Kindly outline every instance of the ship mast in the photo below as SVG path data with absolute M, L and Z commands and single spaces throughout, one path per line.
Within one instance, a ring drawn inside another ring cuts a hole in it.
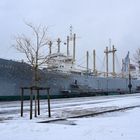
M 86 54 L 87 60 L 87 75 L 89 71 L 89 53 L 88 50 Z
M 74 34 L 73 37 L 73 62 L 75 62 L 75 52 L 76 40 L 76 34 Z
M 106 77 L 108 77 L 108 61 L 109 53 L 112 53 L 112 74 L 115 78 L 116 73 L 115 72 L 115 52 L 117 51 L 114 46 L 113 44 L 112 49 L 111 48 L 111 40 L 109 40 L 110 51 L 107 46 L 106 49 L 104 52 L 106 55 Z
M 93 52 L 93 72 L 96 76 L 97 73 L 96 68 L 96 53 L 94 49 Z
M 103 52 L 106 54 L 106 77 L 108 77 L 108 53 L 109 55 L 108 47 L 105 48 L 107 49 Z
M 117 51 L 114 46 L 113 44 L 112 49 L 111 51 L 113 55 L 113 62 L 112 60 L 113 64 L 113 76 L 117 75 L 115 73 L 115 52 Z
M 69 36 L 67 36 L 67 56 L 69 56 L 69 40 L 70 40 Z
M 52 50 L 52 41 L 49 41 L 48 46 L 49 44 L 49 53 L 51 56 Z
M 59 37 L 57 41 L 58 49 L 58 53 L 60 53 L 60 45 L 61 41 Z
M 74 32 L 74 35 L 72 31 L 73 27 L 71 25 L 70 28 L 70 36 L 69 41 L 72 41 L 73 53 L 73 62 L 75 62 L 75 57 L 76 51 L 75 46 L 76 48 L 76 34 Z M 67 51 L 68 51 L 68 50 L 67 49 Z

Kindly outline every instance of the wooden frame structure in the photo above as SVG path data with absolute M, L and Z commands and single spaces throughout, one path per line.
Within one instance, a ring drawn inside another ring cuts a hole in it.
M 29 87 L 21 87 L 21 117 L 23 117 L 23 112 L 24 98 L 24 90 L 30 90 L 30 119 L 32 119 L 32 114 L 33 110 L 32 112 L 33 108 L 33 91 L 36 91 L 34 95 L 35 95 L 35 100 L 34 98 L 35 102 L 35 117 L 37 117 L 37 111 L 39 116 L 40 114 L 40 90 L 46 90 L 47 92 L 48 106 L 48 117 L 51 117 L 51 113 L 50 102 L 50 94 L 49 92 L 50 88 L 48 87 L 43 87 L 31 86 Z M 38 107 L 38 111 L 37 109 Z

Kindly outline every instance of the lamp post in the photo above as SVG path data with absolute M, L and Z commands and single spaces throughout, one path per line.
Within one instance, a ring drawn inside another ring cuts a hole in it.
M 132 87 L 131 78 L 131 74 L 129 74 L 129 83 L 128 86 L 130 95 L 132 92 Z

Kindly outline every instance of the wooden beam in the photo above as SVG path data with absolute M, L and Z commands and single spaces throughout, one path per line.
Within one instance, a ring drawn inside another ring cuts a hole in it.
M 24 90 L 25 89 L 21 88 L 21 117 L 23 117 L 23 102 L 24 98 L 23 100 L 24 94 Z
M 38 105 L 38 115 L 40 115 L 40 98 L 39 93 L 39 89 L 37 89 L 37 93 Z
M 32 107 L 33 95 L 32 88 L 30 88 L 30 119 L 32 119 Z
M 50 96 L 49 92 L 50 88 L 47 88 L 47 92 L 48 100 L 48 117 L 51 117 L 51 113 L 50 102 Z

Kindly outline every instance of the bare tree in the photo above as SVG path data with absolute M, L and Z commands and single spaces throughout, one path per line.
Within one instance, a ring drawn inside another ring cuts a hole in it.
M 32 31 L 33 35 L 32 38 L 25 36 L 27 35 L 21 34 L 23 35 L 19 35 L 14 39 L 16 40 L 16 44 L 14 45 L 17 50 L 21 53 L 25 54 L 26 58 L 27 58 L 28 62 L 33 68 L 34 72 L 34 76 L 35 86 L 37 85 L 37 82 L 39 78 L 38 77 L 38 71 L 39 67 L 46 63 L 47 63 L 47 51 L 45 56 L 44 54 L 43 56 L 43 52 L 44 46 L 45 48 L 48 43 L 48 39 L 47 32 L 48 28 L 44 26 L 40 26 L 36 27 L 31 24 L 27 23 L 25 23 Z
M 47 63 L 48 59 L 47 55 L 47 51 L 43 56 L 44 49 L 48 44 L 48 36 L 47 34 L 48 28 L 44 26 L 40 26 L 36 27 L 31 24 L 27 23 L 26 24 L 31 30 L 33 34 L 33 36 L 31 37 L 27 37 L 27 35 L 21 34 L 23 35 L 19 35 L 14 39 L 16 40 L 16 44 L 14 46 L 19 52 L 24 54 L 25 55 L 27 59 L 29 64 L 32 66 L 34 73 L 33 80 L 34 78 L 34 85 L 32 86 L 38 87 L 38 83 L 39 79 L 38 73 L 39 67 Z M 35 117 L 37 117 L 37 95 L 39 96 L 39 92 L 37 91 L 36 90 L 35 99 Z M 39 98 L 38 99 L 38 110 L 39 108 Z M 39 115 L 39 110 L 38 113 Z
M 140 48 L 138 48 L 133 56 L 134 60 L 134 61 L 138 67 L 139 69 L 139 73 L 140 71 Z

